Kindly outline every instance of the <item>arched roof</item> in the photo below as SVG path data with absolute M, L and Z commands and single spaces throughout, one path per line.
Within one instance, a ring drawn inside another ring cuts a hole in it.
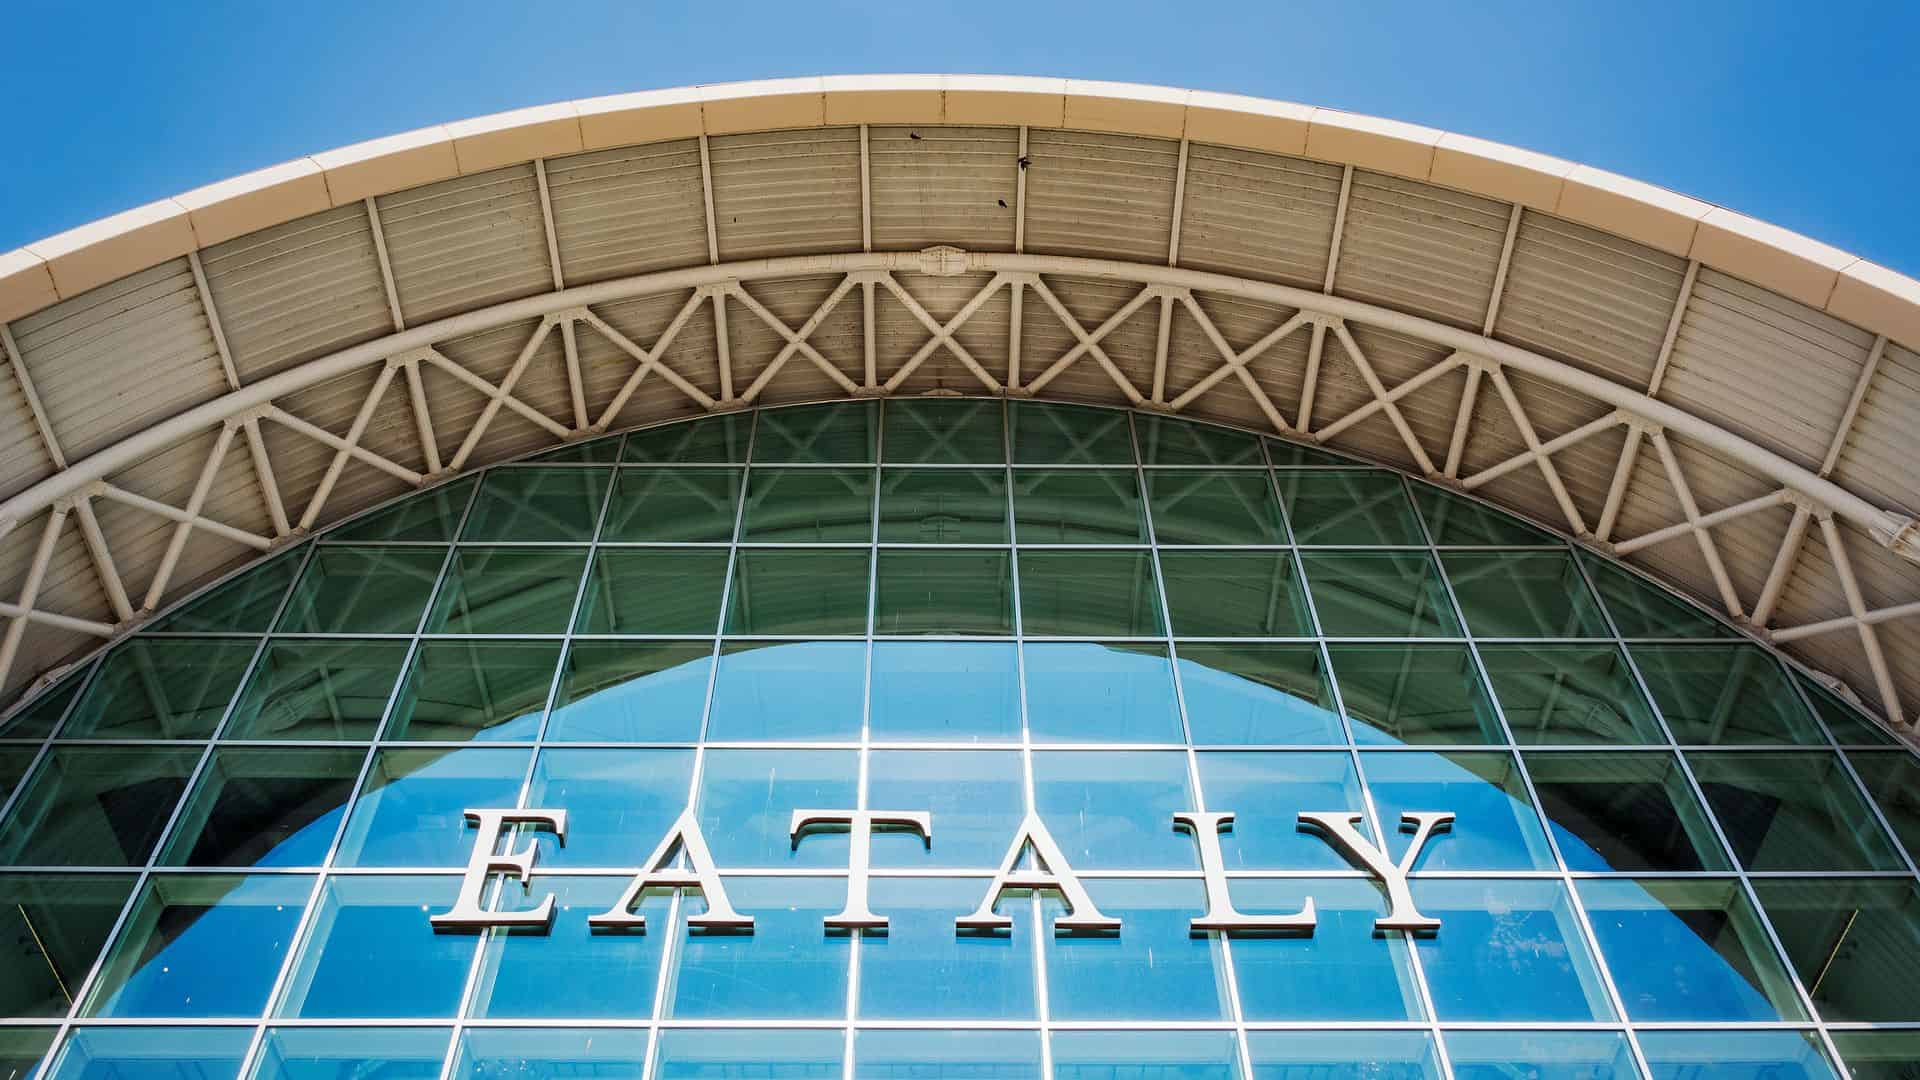
M 1920 421 L 1920 283 L 1781 229 L 1619 176 L 1461 135 L 1329 110 L 1194 91 L 1062 80 L 948 76 L 859 76 L 700 87 L 563 103 L 417 131 L 302 159 L 148 205 L 0 256 L 0 341 L 12 376 L 0 401 L 0 689 L 9 694 L 198 586 L 320 525 L 470 466 L 645 422 L 776 401 L 956 390 L 1117 402 L 1263 428 L 1384 462 L 1476 493 L 1645 568 L 1835 677 L 1897 725 L 1920 698 Z

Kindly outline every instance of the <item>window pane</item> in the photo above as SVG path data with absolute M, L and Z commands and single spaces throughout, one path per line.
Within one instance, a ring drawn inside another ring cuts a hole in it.
M 1609 645 L 1536 646 L 1527 645 L 1485 645 L 1478 651 L 1516 742 L 1540 744 L 1664 744 L 1666 740 L 1620 649 Z
M 200 757 L 200 749 L 120 748 L 64 746 L 51 749 L 21 790 L 0 831 L 0 863 L 11 865 L 141 865 L 147 860 Z
M 1269 459 L 1275 469 L 1302 469 L 1336 467 L 1353 467 L 1356 462 L 1342 456 L 1300 443 L 1268 436 L 1262 440 L 1266 447 Z
M 1516 518 L 1474 500 L 1459 496 L 1431 484 L 1415 483 L 1411 486 L 1418 507 L 1436 544 L 1443 546 L 1475 546 L 1553 544 L 1557 542 L 1554 537 Z
M 1008 742 L 1020 739 L 1020 695 L 1017 646 L 1009 642 L 877 642 L 873 644 L 870 701 L 870 734 L 875 741 Z
M 885 405 L 884 459 L 891 463 L 1003 463 L 1005 459 L 1004 428 L 1001 402 L 992 400 L 893 399 Z
M 366 754 L 363 749 L 277 748 L 222 748 L 216 750 L 201 776 L 159 861 L 171 865 L 242 867 L 318 866 L 323 862 L 337 832 Z
M 747 503 L 741 538 L 745 542 L 819 543 L 824 542 L 869 542 L 872 532 L 874 470 L 870 468 L 848 469 L 797 469 L 755 468 L 748 479 Z
M 869 552 L 841 550 L 760 549 L 738 552 L 725 632 L 737 634 L 862 634 L 867 631 Z
M 671 896 L 664 892 L 648 894 L 632 908 L 647 919 L 646 930 L 613 932 L 591 929 L 586 920 L 613 907 L 629 883 L 620 877 L 564 877 L 538 873 L 525 891 L 510 881 L 505 887 L 503 908 L 522 909 L 534 906 L 550 895 L 555 898 L 553 923 L 546 933 L 493 932 L 488 937 L 469 1015 L 486 1018 L 601 1019 L 643 1020 L 650 1017 L 661 956 L 671 938 L 670 914 Z M 647 853 L 643 851 L 629 862 L 637 866 Z M 644 1041 L 634 1065 L 644 1057 Z
M 820 740 L 857 740 L 861 730 L 867 647 L 859 641 L 820 642 L 728 642 L 722 646 L 707 737 L 716 741 Z
M 41 694 L 0 721 L 0 738 L 41 739 L 52 733 L 85 682 L 88 669 L 84 664 L 81 670 L 70 676 L 53 689 Z
M 919 544 L 980 543 L 1005 544 L 1009 538 L 1005 469 L 895 469 L 881 472 L 878 535 L 879 542 Z
M 956 932 L 955 920 L 972 912 L 984 895 L 985 883 L 982 879 L 880 878 L 871 882 L 870 907 L 890 920 L 886 933 L 863 935 L 860 952 L 859 1015 L 862 1019 L 1031 1019 L 1036 1016 L 1033 964 L 1033 904 L 1011 898 L 1002 909 L 1015 923 L 1009 933 Z
M 1315 552 L 1301 556 L 1323 631 L 1328 637 L 1404 637 L 1459 636 L 1461 632 L 1432 557 L 1424 552 Z
M 1204 890 L 1200 882 L 1138 879 L 1102 879 L 1086 882 L 1089 894 L 1104 915 L 1121 920 L 1123 928 L 1118 934 L 1043 935 L 1050 1009 L 1053 1020 L 1216 1020 L 1228 1016 L 1226 980 L 1216 934 L 1192 935 L 1188 923 L 1205 905 Z M 1043 900 L 1043 916 L 1048 927 L 1066 911 L 1057 893 Z
M 1296 752 L 1245 751 L 1198 753 L 1197 766 L 1206 806 L 1213 811 L 1231 811 L 1235 816 L 1231 829 L 1220 837 L 1227 869 L 1349 870 L 1350 866 L 1334 847 L 1296 827 L 1300 812 L 1347 810 L 1364 813 L 1365 804 L 1350 756 L 1343 752 Z
M 1482 553 L 1448 552 L 1440 557 L 1470 630 L 1479 637 L 1583 638 L 1612 636 L 1599 608 L 1569 553 L 1563 551 Z
M 351 816 L 336 863 L 345 866 L 465 866 L 476 835 L 463 816 L 465 808 L 514 806 L 526 771 L 530 751 L 502 749 L 444 749 L 378 750 Z
M 136 880 L 132 874 L 42 874 L 0 873 L 0 941 L 7 944 L 0 952 L 0 1017 L 65 1017 L 79 988 L 107 941 Z
M 1024 552 L 1018 558 L 1023 631 L 1030 636 L 1158 636 L 1164 632 L 1150 554 L 1143 552 Z
M 615 435 L 601 438 L 567 444 L 555 449 L 532 455 L 522 460 L 529 462 L 576 464 L 612 464 L 619 460 L 622 436 Z
M 1759 918 L 1736 880 L 1588 880 L 1575 883 L 1630 1020 L 1641 1021 L 1762 1021 L 1805 1018 L 1785 969 L 1774 953 Z
M 1153 470 L 1146 474 L 1156 541 L 1161 544 L 1217 544 L 1252 545 L 1285 543 L 1286 532 L 1277 500 L 1265 471 Z
M 384 1080 L 438 1080 L 450 1035 L 446 1029 L 416 1028 L 270 1028 L 263 1039 L 259 1060 L 252 1074 L 253 1080 L 349 1080 L 354 1077 L 377 1076 Z
M 48 1056 L 58 1031 L 57 1027 L 11 1027 L 0 1030 L 0 1080 L 30 1080 Z M 1037 1060 L 1037 1041 L 1034 1048 Z
M 539 862 L 542 867 L 640 867 L 690 800 L 693 752 L 689 750 L 647 749 L 545 749 L 541 754 L 529 787 L 526 806 L 564 808 L 568 811 L 568 829 L 564 844 L 555 844 L 552 832 L 544 829 L 536 833 L 541 850 Z
M 1498 718 L 1486 696 L 1468 648 L 1450 645 L 1334 645 L 1328 650 L 1348 716 L 1353 720 L 1354 741 L 1363 745 L 1504 743 Z
M 999 865 L 1026 809 L 1021 758 L 1017 752 L 952 750 L 929 751 L 877 750 L 870 754 L 867 805 L 872 808 L 929 812 L 935 829 L 932 844 L 905 830 L 878 832 L 871 837 L 873 866 L 923 868 L 991 868 Z M 874 910 L 885 912 L 876 900 Z
M 174 611 L 154 620 L 147 628 L 156 632 L 263 632 L 269 628 L 293 578 L 300 568 L 303 553 L 296 548 L 269 559 L 244 571 Z
M 623 455 L 625 461 L 651 463 L 723 463 L 740 464 L 746 461 L 753 415 L 745 413 L 730 413 L 683 422 L 662 425 L 628 433 Z
M 1296 542 L 1305 545 L 1422 545 L 1426 543 L 1399 476 L 1385 471 L 1343 470 L 1320 472 L 1292 471 L 1277 474 L 1276 481 Z
M 1039 1080 L 1043 1077 L 1040 1035 L 1035 1031 L 927 1031 L 878 1029 L 857 1032 L 855 1046 L 856 1076 L 876 1080 Z
M 1419 869 L 1554 869 L 1554 861 L 1512 755 L 1496 751 L 1400 752 L 1373 751 L 1361 754 L 1362 768 L 1388 835 L 1388 849 L 1396 859 L 1402 858 L 1413 835 L 1400 825 L 1404 814 L 1423 811 L 1453 811 L 1456 817 L 1451 830 L 1431 836 L 1414 868 Z
M 600 539 L 607 542 L 728 542 L 733 538 L 743 475 L 739 469 L 628 468 L 618 472 Z
M 1639 1033 L 1639 1040 L 1654 1080 L 1837 1080 L 1815 1033 L 1783 1030 L 1736 1031 L 1722 1029 L 1713 1031 L 1650 1031 Z
M 575 641 L 568 650 L 545 737 L 550 741 L 692 741 L 698 738 L 712 664 L 711 642 Z
M 1895 745 L 1898 741 L 1875 721 L 1855 707 L 1844 702 L 1835 694 L 1797 671 L 1792 676 L 1819 718 L 1825 724 L 1835 741 L 1843 745 Z
M 845 881 L 838 878 L 772 878 L 732 877 L 723 882 L 735 909 L 754 916 L 753 934 L 689 934 L 684 924 L 695 905 L 683 902 L 673 934 L 678 955 L 666 1013 L 674 1018 L 835 1019 L 846 1016 L 849 935 L 825 933 L 823 920 L 840 910 L 845 898 Z M 715 856 L 724 866 L 728 860 L 716 850 Z
M 1522 755 L 1566 866 L 1577 871 L 1688 871 L 1732 869 L 1703 811 L 1671 753 L 1535 753 Z
M 637 550 L 601 549 L 595 557 L 575 625 L 576 634 L 666 634 L 711 635 L 717 625 L 728 558 L 724 550 Z
M 310 1018 L 366 1018 L 451 1017 L 455 1014 L 477 943 L 471 935 L 435 933 L 429 915 L 451 908 L 459 881 L 458 877 L 332 877 L 323 888 L 319 908 L 292 972 L 277 1015 Z
M 1824 745 L 1826 740 L 1788 682 L 1778 662 L 1757 646 L 1634 646 L 1630 649 L 1663 716 L 1679 743 L 1742 745 L 1791 743 Z
M 844 1035 L 838 1030 L 789 1029 L 767 1030 L 735 1029 L 714 1030 L 676 1029 L 661 1031 L 654 1075 L 657 1080 L 711 1080 L 716 1077 L 750 1076 L 758 1080 L 821 1080 L 841 1075 Z
M 178 1080 L 181 1076 L 200 1080 L 234 1080 L 253 1036 L 251 1028 L 139 1027 L 75 1028 L 48 1073 L 49 1080 Z
M 1614 1018 L 1562 884 L 1543 880 L 1415 880 L 1411 887 L 1419 911 L 1442 922 L 1439 933 L 1414 939 L 1439 1018 L 1444 1021 L 1584 1021 Z
M 1309 935 L 1232 935 L 1232 953 L 1243 1008 L 1248 1021 L 1310 1021 L 1404 1020 L 1425 1018 L 1403 933 L 1374 931 L 1374 922 L 1387 913 L 1381 894 L 1371 883 L 1349 878 L 1240 880 L 1232 884 L 1235 907 L 1245 914 L 1291 914 L 1313 903 L 1318 926 Z
M 1520 1075 L 1541 1080 L 1639 1080 L 1640 1074 L 1624 1034 L 1613 1031 L 1469 1031 L 1448 1032 L 1447 1047 L 1455 1080 L 1503 1080 Z
M 1439 1080 L 1441 1073 L 1430 1035 L 1420 1031 L 1302 1031 L 1253 1031 L 1247 1033 L 1255 1080 Z
M 1742 866 L 1751 871 L 1892 870 L 1903 866 L 1835 754 L 1827 752 L 1773 752 L 1759 753 L 1695 752 L 1685 755 Z
M 858 757 L 855 751 L 717 749 L 706 752 L 700 781 L 699 822 L 717 865 L 728 869 L 778 866 L 845 867 L 848 853 L 846 834 L 826 832 L 809 835 L 802 844 L 792 844 L 789 829 L 794 808 L 851 808 L 856 806 Z M 750 907 L 735 896 L 735 908 L 746 912 Z
M 876 458 L 878 402 L 861 402 L 769 409 L 759 413 L 753 453 L 754 464 L 872 463 Z
M 1160 560 L 1175 635 L 1205 637 L 1246 636 L 1267 637 L 1300 637 L 1313 636 L 1304 594 L 1290 556 L 1285 553 L 1221 552 L 1166 552 Z
M 325 537 L 326 542 L 438 541 L 445 542 L 453 539 L 476 483 L 476 478 L 466 477 L 402 498 L 391 506 L 365 516 L 342 528 L 328 532 Z
M 1184 741 L 1170 662 L 1164 645 L 1113 645 L 1073 642 L 1040 642 L 1025 645 L 1027 706 L 1031 736 L 1037 742 L 1179 743 Z
M 1308 645 L 1187 643 L 1180 643 L 1178 667 L 1191 737 L 1195 744 L 1342 744 L 1346 738 L 1317 646 Z
M 1832 1031 L 1832 1038 L 1846 1067 L 1847 1075 L 1857 1080 L 1898 1080 L 1912 1075 L 1915 1068 L 1920 1065 L 1920 1030 L 1848 1031 Z
M 558 634 L 566 631 L 586 561 L 585 548 L 464 548 L 456 549 L 426 628 L 427 633 L 466 634 Z
M 214 732 L 256 649 L 255 641 L 228 639 L 134 638 L 111 652 L 62 728 L 63 738 L 95 738 L 204 739 Z
M 1159 1080 L 1236 1080 L 1240 1077 L 1239 1056 L 1234 1034 L 1229 1031 L 1059 1031 L 1052 1036 L 1054 1080 L 1115 1080 L 1119 1077 L 1150 1075 Z
M 875 634 L 956 634 L 1009 635 L 1013 634 L 1011 557 L 1006 551 L 920 551 L 886 550 L 878 553 Z
M 1888 993 L 1889 988 L 1904 985 L 1920 964 L 1920 893 L 1911 880 L 1877 879 L 1758 879 L 1754 889 L 1789 958 L 1824 1020 L 1832 1021 L 1904 1022 L 1920 1019 L 1920 1005 L 1907 993 Z
M 382 738 L 392 740 L 457 742 L 470 741 L 508 742 L 531 741 L 537 736 L 561 647 L 558 643 L 526 643 L 502 641 L 427 641 L 420 645 Z
M 1127 413 L 1116 410 L 1023 401 L 1011 403 L 1013 428 L 1012 437 L 1014 461 L 1019 464 L 1134 464 L 1134 456 Z
M 31 746 L 0 748 L 0 802 L 4 801 L 16 785 L 25 775 L 37 755 L 37 750 Z
M 82 1010 L 82 1015 L 121 1018 L 160 1017 L 257 1017 L 265 1010 L 268 996 L 312 889 L 313 879 L 299 876 L 165 875 L 151 878 L 106 960 Z
M 1138 414 L 1136 424 L 1142 461 L 1148 465 L 1185 465 L 1258 466 L 1263 464 L 1258 439 L 1254 436 L 1227 428 L 1149 414 Z
M 1075 869 L 1193 868 L 1199 865 L 1193 840 L 1172 830 L 1172 814 L 1193 808 L 1184 752 L 1175 751 L 1047 751 L 1033 753 L 1035 808 Z
M 221 737 L 239 740 L 368 740 L 373 738 L 407 654 L 406 643 L 395 641 L 321 641 L 275 640 L 268 643 Z
M 1610 561 L 1582 552 L 1579 556 L 1614 623 L 1624 638 L 1724 638 L 1736 636 L 1732 630 L 1634 573 Z
M 444 549 L 435 547 L 363 548 L 322 545 L 315 550 L 276 626 L 280 633 L 413 633 L 446 560 Z
M 1136 474 L 1130 469 L 1020 470 L 1013 475 L 1015 529 L 1020 544 L 1140 544 L 1146 541 L 1145 524 Z
M 514 467 L 493 469 L 484 478 L 462 532 L 463 541 L 586 541 L 592 539 L 612 473 L 607 469 Z
M 588 1076 L 608 1080 L 636 1080 L 643 1075 L 648 1039 L 645 1029 L 577 1030 L 545 1028 L 525 1029 L 469 1029 L 463 1032 L 454 1076 L 464 1080 L 487 1080 L 509 1076 L 525 1080 L 558 1080 Z
M 1849 751 L 1847 756 L 1909 855 L 1920 851 L 1920 760 L 1907 751 L 1880 753 Z

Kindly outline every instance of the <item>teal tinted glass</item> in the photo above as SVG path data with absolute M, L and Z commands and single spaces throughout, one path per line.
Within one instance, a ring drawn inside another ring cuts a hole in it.
M 79 673 L 70 676 L 51 689 L 19 705 L 0 722 L 0 738 L 40 739 L 52 733 L 72 704 L 86 680 L 87 669 L 83 668 Z
M 626 634 L 709 635 L 717 627 L 728 560 L 725 550 L 602 549 L 596 553 L 580 602 L 574 628 L 579 634 Z
M 1920 761 L 1907 751 L 1881 752 L 1848 751 L 1847 756 L 1868 792 L 1909 854 L 1920 852 Z
M 1733 631 L 1700 611 L 1688 606 L 1632 572 L 1582 551 L 1579 556 L 1606 608 L 1622 636 L 1630 639 L 1653 638 L 1725 638 L 1734 636 Z
M 165 749 L 154 747 L 128 748 L 68 746 L 51 749 L 23 785 L 0 828 L 0 863 L 15 865 L 142 865 L 151 853 L 201 754 L 198 748 Z
M 555 548 L 464 547 L 456 549 L 426 625 L 427 633 L 464 634 L 558 634 L 566 631 L 587 560 L 586 548 Z
M 323 545 L 316 548 L 275 627 L 282 633 L 384 633 L 405 634 L 414 632 L 440 573 L 446 552 L 438 547 L 338 547 Z
M 779 543 L 868 542 L 871 537 L 873 504 L 874 472 L 871 468 L 845 469 L 797 468 L 754 468 L 748 479 L 747 500 L 741 538 L 746 543 Z
M 133 638 L 110 653 L 62 728 L 65 738 L 207 739 L 217 728 L 256 648 L 254 641 L 234 639 Z
M 600 537 L 603 542 L 688 543 L 725 543 L 733 538 L 742 484 L 741 471 L 730 469 L 644 468 L 621 468 L 615 479 Z
M 1077 642 L 1038 642 L 1025 645 L 1026 698 L 1031 738 L 1036 742 L 1180 743 L 1183 737 L 1171 665 L 1164 645 L 1111 645 Z
M 220 747 L 205 765 L 159 860 L 170 865 L 237 867 L 318 866 L 324 861 L 344 814 L 366 752 L 359 748 L 260 748 Z
M 70 1035 L 46 1074 L 50 1080 L 168 1080 L 185 1075 L 201 1080 L 235 1080 L 252 1037 L 248 1029 L 239 1027 L 125 1027 L 80 1028 Z
M 891 464 L 996 464 L 1005 462 L 1004 428 L 1001 402 L 993 400 L 928 399 L 890 399 L 885 408 L 884 460 Z
M 1013 459 L 1015 464 L 1054 465 L 1132 465 L 1135 460 L 1127 414 L 1112 410 L 1031 402 L 1016 402 L 1011 405 Z
M 64 1017 L 82 980 L 102 951 L 136 882 L 134 874 L 33 874 L 0 872 L 0 934 L 8 945 L 0 957 L 0 1017 Z
M 460 538 L 469 541 L 563 541 L 584 542 L 593 538 L 612 470 L 565 467 L 514 467 L 492 469 L 485 477 L 466 519 Z
M 1323 472 L 1285 471 L 1275 474 L 1280 496 L 1297 542 L 1304 545 L 1418 545 L 1426 543 L 1400 477 L 1389 472 L 1364 470 L 1331 470 Z
M 1268 477 L 1263 471 L 1231 470 L 1148 470 L 1146 480 L 1156 542 L 1165 545 L 1268 545 L 1284 543 L 1287 536 L 1279 505 Z
M 437 1080 L 448 1047 L 449 1033 L 446 1029 L 409 1028 L 276 1027 L 268 1030 L 262 1042 L 258 1060 L 251 1077 L 255 1080 L 340 1080 L 344 1077 L 374 1075 L 393 1080 Z
M 525 742 L 537 737 L 560 652 L 559 643 L 463 640 L 422 642 L 399 691 L 382 738 L 389 740 L 453 742 L 480 741 Z
M 1787 955 L 1822 1018 L 1830 1021 L 1909 1022 L 1920 1016 L 1920 1007 L 1906 995 L 1885 993 L 1920 962 L 1920 890 L 1909 880 L 1858 878 L 1799 879 L 1769 878 L 1754 881 L 1755 892 Z
M 1151 414 L 1136 415 L 1136 430 L 1142 462 L 1147 465 L 1174 465 L 1259 466 L 1263 463 L 1258 439 L 1252 435 L 1230 429 Z
M 1785 968 L 1775 954 L 1759 918 L 1736 879 L 1683 880 L 1633 879 L 1579 881 L 1576 886 L 1629 1018 L 1638 1021 L 1767 1021 L 1805 1017 Z
M 878 403 L 867 402 L 841 405 L 818 405 L 764 410 L 758 414 L 753 453 L 755 464 L 871 463 L 876 460 L 879 414 Z
M 882 550 L 877 557 L 877 593 L 875 602 L 874 633 L 878 635 L 934 634 L 1011 636 L 1014 630 L 1011 555 L 1004 551 L 924 551 Z
M 1030 636 L 1157 636 L 1164 633 L 1151 555 L 1145 552 L 1025 552 L 1019 554 L 1018 567 L 1023 632 Z
M 1920 1063 L 1920 1030 L 1849 1030 L 1832 1032 L 1832 1039 L 1845 1064 L 1847 1075 L 1858 1080 L 1890 1080 L 1909 1075 Z
M 948 544 L 971 543 L 1003 544 L 1009 541 L 1007 484 L 1005 469 L 889 469 L 881 473 L 877 540 L 882 543 L 923 544 Z
M 1330 637 L 1412 637 L 1457 636 L 1461 633 L 1437 567 L 1428 553 L 1404 551 L 1307 552 L 1301 557 L 1323 633 Z
M 716 1030 L 676 1029 L 661 1031 L 653 1075 L 661 1080 L 706 1080 L 714 1076 L 750 1075 L 761 1080 L 815 1080 L 840 1075 L 845 1037 L 841 1031 L 785 1028 Z
M 1146 542 L 1146 525 L 1136 472 L 1131 469 L 1022 470 L 1013 473 L 1013 502 L 1016 536 L 1020 544 L 1139 544 Z
M 1470 631 L 1477 637 L 1590 638 L 1611 636 L 1600 610 L 1570 554 L 1562 551 L 1482 553 L 1446 552 L 1440 557 Z
M 866 645 L 853 641 L 817 642 L 728 642 L 721 650 L 706 737 L 719 741 L 808 740 L 812 739 L 853 740 L 860 734 L 866 673 Z
M 83 1015 L 118 1018 L 181 1017 L 257 1017 L 262 1013 L 313 886 L 311 878 L 282 875 L 165 875 L 151 878 L 121 929 L 82 1008 Z
M 868 551 L 784 549 L 759 549 L 738 552 L 725 624 L 727 633 L 760 635 L 861 634 L 867 630 L 869 559 Z
M 1610 645 L 1482 645 L 1477 651 L 1516 742 L 1542 744 L 1622 745 L 1663 743 L 1667 741 L 1620 648 Z
M 575 641 L 563 663 L 545 736 L 548 741 L 691 741 L 698 738 L 712 666 L 712 647 L 709 641 Z
M 1565 865 L 1579 871 L 1690 871 L 1731 869 L 1704 811 L 1671 752 L 1620 753 L 1539 752 L 1522 755 Z
M 25 775 L 37 755 L 37 750 L 28 746 L 0 748 L 0 800 L 4 800 L 12 791 L 15 786 Z
M 1483 689 L 1469 649 L 1455 645 L 1345 645 L 1329 646 L 1329 654 L 1356 743 L 1378 745 L 1446 743 L 1468 744 L 1505 742 L 1499 721 Z
M 619 461 L 623 439 L 620 435 L 567 444 L 556 449 L 533 455 L 523 460 L 530 462 L 566 464 L 611 464 Z
M 408 652 L 404 641 L 328 641 L 277 639 L 267 643 L 221 737 L 228 739 L 265 740 L 319 739 L 330 740 L 364 740 L 373 738 Z
M 1756 646 L 1669 646 L 1635 645 L 1629 649 L 1676 740 L 1683 744 L 1822 744 L 1826 741 L 1786 677 L 1778 661 Z
M 359 518 L 327 534 L 327 542 L 407 542 L 452 541 L 477 482 L 477 478 L 467 477 L 429 489 Z
M 1781 1030 L 1720 1031 L 1645 1031 L 1637 1036 L 1654 1080 L 1837 1080 L 1837 1076 L 1820 1045 L 1819 1035 L 1809 1031 Z
M 1387 850 L 1396 858 L 1402 858 L 1411 840 L 1411 829 L 1404 826 L 1404 815 L 1440 807 L 1455 813 L 1454 828 L 1432 836 L 1415 862 L 1414 869 L 1450 870 L 1551 869 L 1555 861 L 1515 760 L 1507 753 L 1494 751 L 1400 752 L 1362 752 L 1362 770 L 1387 833 Z
M 1311 619 L 1302 587 L 1290 556 L 1283 552 L 1164 552 L 1160 557 L 1160 568 L 1165 584 L 1174 633 L 1181 636 L 1208 637 L 1252 636 L 1261 637 L 1304 637 L 1312 635 Z
M 1012 642 L 877 642 L 873 645 L 870 690 L 870 733 L 875 741 L 924 741 L 978 743 L 1019 741 L 1021 725 L 1018 649 Z
M 0 1078 L 7 1080 L 30 1080 L 51 1051 L 58 1029 L 54 1027 L 15 1027 L 0 1031 Z
M 744 413 L 730 413 L 685 422 L 662 425 L 628 433 L 622 457 L 627 462 L 675 464 L 740 464 L 746 461 L 754 416 Z
M 1313 645 L 1184 642 L 1178 646 L 1179 672 L 1191 740 L 1197 744 L 1339 744 L 1346 740 L 1319 649 Z
M 1806 700 L 1827 728 L 1835 741 L 1843 745 L 1893 745 L 1897 740 L 1882 727 L 1855 707 L 1841 700 L 1839 696 L 1802 674 L 1795 672 L 1792 677 L 1803 693 Z
M 1897 870 L 1901 862 L 1836 754 L 1829 752 L 1774 752 L 1754 753 L 1689 751 L 1687 759 L 1737 858 L 1748 871 Z
M 302 551 L 287 552 L 250 569 L 150 623 L 146 629 L 155 632 L 262 632 L 270 626 L 302 561 Z
M 1356 467 L 1354 462 L 1335 454 L 1300 443 L 1270 437 L 1262 440 L 1265 445 L 1270 463 L 1277 469 L 1307 469 L 1333 467 Z
M 1411 485 L 1415 502 L 1435 543 L 1441 546 L 1493 546 L 1555 544 L 1555 538 L 1515 517 L 1430 484 L 1415 483 Z

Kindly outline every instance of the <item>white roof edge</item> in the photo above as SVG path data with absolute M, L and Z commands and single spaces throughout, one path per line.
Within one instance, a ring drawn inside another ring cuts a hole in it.
M 1478 138 L 1387 119 L 1284 102 L 1155 86 L 1052 78 L 967 75 L 853 75 L 753 81 L 640 92 L 538 106 L 402 133 L 272 166 L 78 227 L 0 255 L 0 321 L 11 321 L 102 284 L 221 241 L 336 206 L 453 176 L 584 150 L 707 134 L 862 123 L 935 123 L 1048 126 L 1207 142 L 1298 155 L 1427 181 L 1544 211 L 1711 266 L 1920 349 L 1920 281 L 1771 224 L 1633 179 Z

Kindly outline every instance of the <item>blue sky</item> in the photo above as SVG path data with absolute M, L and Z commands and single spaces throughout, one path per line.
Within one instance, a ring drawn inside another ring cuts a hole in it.
M 909 71 L 1033 74 L 1148 82 L 1251 94 L 1361 111 L 1491 138 L 1635 176 L 1765 219 L 1920 276 L 1920 4 L 1598 0 L 1460 3 L 1046 3 L 842 2 L 617 4 L 579 2 L 361 3 L 53 3 L 12 0 L 4 26 L 8 60 L 0 68 L 8 160 L 0 172 L 0 250 L 205 183 L 304 154 L 423 125 L 561 99 L 704 82 L 791 75 Z

